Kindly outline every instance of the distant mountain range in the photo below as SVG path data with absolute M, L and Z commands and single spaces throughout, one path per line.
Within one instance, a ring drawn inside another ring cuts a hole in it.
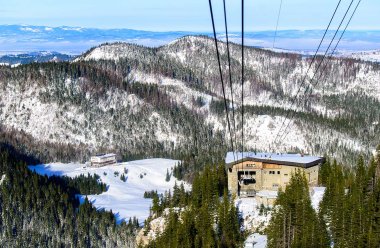
M 55 51 L 66 54 L 78 55 L 93 47 L 106 42 L 115 42 L 119 41 L 139 44 L 140 45 L 157 47 L 168 43 L 185 35 L 206 35 L 211 36 L 211 26 L 209 33 L 201 32 L 178 32 L 174 31 L 164 32 L 155 32 L 127 29 L 108 29 L 86 28 L 62 26 L 58 27 L 19 25 L 0 25 L 0 55 L 27 53 L 38 51 Z M 281 30 L 277 32 L 276 43 L 273 45 L 274 35 L 274 31 L 247 32 L 245 35 L 247 45 L 265 48 L 270 48 L 274 47 L 287 50 L 308 51 L 314 51 L 318 45 L 319 40 L 323 35 L 324 30 Z M 347 31 L 344 38 L 339 46 L 339 50 L 357 51 L 380 50 L 380 31 Z M 230 35 L 233 42 L 240 43 L 240 32 L 231 32 Z M 328 39 L 333 37 L 334 31 L 330 31 L 327 36 Z M 219 38 L 224 38 L 223 30 L 219 30 Z
M 59 52 L 49 52 L 44 51 L 40 52 L 34 52 L 23 54 L 12 54 L 0 56 L 0 65 L 7 65 L 16 66 L 22 64 L 27 64 L 35 62 L 41 63 L 44 62 L 56 62 L 69 61 L 73 60 L 76 56 L 58 53 Z

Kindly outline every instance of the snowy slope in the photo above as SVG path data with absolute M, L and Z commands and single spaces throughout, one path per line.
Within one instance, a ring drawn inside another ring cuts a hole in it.
M 69 164 L 57 163 L 33 166 L 29 166 L 29 169 L 39 174 L 51 176 L 53 175 L 74 177 L 83 174 L 87 175 L 87 173 L 99 175 L 101 181 L 107 184 L 108 190 L 98 195 L 87 195 L 88 199 L 92 202 L 94 206 L 100 209 L 110 210 L 114 213 L 118 221 L 127 220 L 131 217 L 137 217 L 141 224 L 149 215 L 149 209 L 152 203 L 151 199 L 144 199 L 143 195 L 145 191 L 157 190 L 158 194 L 172 189 L 175 183 L 180 184 L 173 176 L 169 182 L 165 181 L 166 172 L 171 170 L 178 161 L 167 159 L 147 159 L 123 163 L 113 166 L 107 166 L 99 168 L 93 168 L 89 167 L 84 164 L 77 164 L 73 163 Z M 120 179 L 120 175 L 124 173 L 126 169 L 129 172 L 125 174 L 127 179 L 125 183 Z M 185 183 L 185 188 L 190 189 L 189 185 Z M 83 202 L 85 196 L 80 196 Z M 119 173 L 118 177 L 113 173 Z
M 270 210 L 267 215 L 260 215 L 259 207 L 260 207 L 255 198 L 239 198 L 235 200 L 235 205 L 237 208 L 243 220 L 243 224 L 242 229 L 244 230 L 251 231 L 261 227 L 265 228 L 269 223 L 271 216 Z
M 144 51 L 144 49 L 143 48 L 139 46 L 126 43 L 112 43 L 114 44 L 105 45 L 97 47 L 91 50 L 91 52 L 87 54 L 83 55 L 83 59 L 86 60 L 112 60 L 117 61 L 121 59 L 126 58 L 136 57 Z M 75 60 L 76 61 L 80 60 L 79 59 L 79 58 Z
M 374 50 L 372 51 L 360 51 L 344 55 L 342 56 L 351 57 L 349 58 L 359 59 L 364 61 L 379 62 L 380 62 L 380 50 Z

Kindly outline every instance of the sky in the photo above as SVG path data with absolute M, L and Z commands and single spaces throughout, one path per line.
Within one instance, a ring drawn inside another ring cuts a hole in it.
M 0 0 L 0 25 L 9 24 L 41 25 L 54 27 L 59 26 L 91 27 L 96 28 L 124 28 L 154 31 L 178 31 L 211 32 L 211 25 L 208 1 L 204 0 L 69 0 L 62 1 L 52 0 Z M 339 0 L 284 0 L 278 28 L 282 30 L 295 29 L 305 30 L 310 29 L 324 29 L 328 22 Z M 277 15 L 281 0 L 253 0 L 245 2 L 245 31 L 273 30 L 276 26 Z M 380 30 L 380 19 L 378 15 L 380 8 L 380 0 L 363 0 L 350 26 L 350 30 Z M 240 31 L 241 0 L 226 0 L 230 31 Z M 214 11 L 218 30 L 222 30 L 223 18 L 222 0 L 213 0 Z M 352 0 L 342 0 L 341 8 L 336 15 L 343 16 L 344 10 Z M 333 25 L 337 26 L 338 20 Z M 359 0 L 353 0 L 355 4 Z

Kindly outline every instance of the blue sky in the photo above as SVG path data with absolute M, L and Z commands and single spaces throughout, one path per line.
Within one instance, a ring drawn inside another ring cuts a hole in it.
M 126 28 L 157 31 L 211 31 L 211 26 L 207 0 L 85 0 L 67 0 L 63 1 L 51 0 L 0 0 L 0 24 L 17 24 L 59 26 L 73 26 L 103 28 Z M 324 29 L 328 22 L 338 0 L 283 0 L 283 7 L 280 20 L 279 29 Z M 280 0 L 246 0 L 246 31 L 273 30 L 275 26 Z M 351 29 L 380 30 L 380 19 L 378 15 L 380 11 L 380 0 L 363 0 L 351 25 Z M 238 31 L 240 27 L 240 0 L 227 0 L 230 31 Z M 217 29 L 222 30 L 222 0 L 214 0 Z M 350 0 L 342 0 L 342 7 L 348 6 Z M 338 15 L 343 16 L 343 7 Z

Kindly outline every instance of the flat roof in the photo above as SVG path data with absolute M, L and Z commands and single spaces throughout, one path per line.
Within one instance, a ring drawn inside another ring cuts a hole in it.
M 93 156 L 94 157 L 102 158 L 106 158 L 116 156 L 116 154 L 110 153 L 108 154 L 101 154 Z
M 323 162 L 325 158 L 321 157 L 313 156 L 297 154 L 275 153 L 269 153 L 239 152 L 228 152 L 226 155 L 225 162 L 228 167 L 230 167 L 238 163 L 246 161 L 252 161 L 268 163 L 273 163 L 283 165 L 296 166 L 306 168 L 314 166 Z

